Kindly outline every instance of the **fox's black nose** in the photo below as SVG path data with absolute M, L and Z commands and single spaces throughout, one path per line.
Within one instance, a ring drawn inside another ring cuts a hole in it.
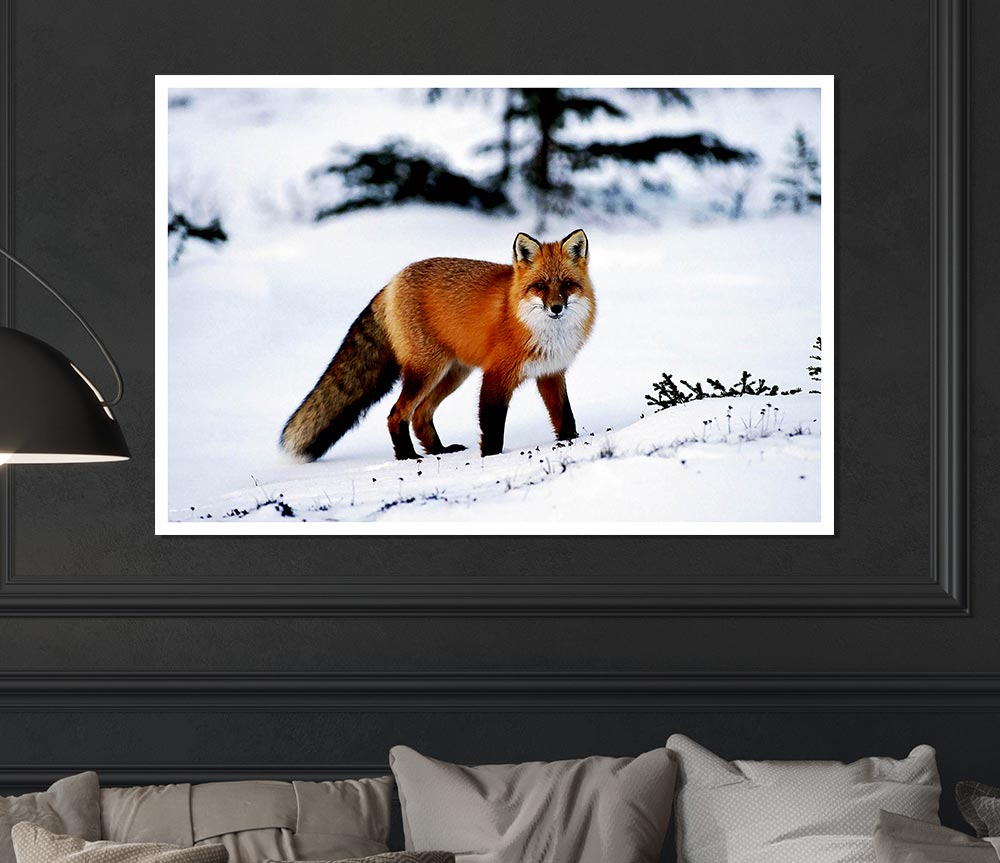
M 550 309 L 553 314 L 557 315 L 561 313 L 564 307 L 560 304 L 555 304 L 551 306 L 550 305 Z

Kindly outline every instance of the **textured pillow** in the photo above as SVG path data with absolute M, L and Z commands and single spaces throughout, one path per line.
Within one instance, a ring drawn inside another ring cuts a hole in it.
M 1000 837 L 1000 789 L 976 782 L 963 781 L 956 784 L 956 799 L 960 810 L 967 823 L 975 830 L 978 837 Z
M 620 861 L 624 863 L 651 863 L 659 860 L 669 820 L 676 768 L 663 748 L 632 758 L 591 757 L 579 760 L 471 767 L 461 766 L 428 758 L 405 746 L 393 747 L 389 759 L 398 784 L 407 850 L 416 851 L 449 848 L 460 863 L 582 863 L 586 861 Z
M 867 758 L 848 764 L 826 761 L 726 761 L 684 736 L 674 734 L 666 744 L 678 762 L 679 790 L 675 803 L 678 859 L 684 863 L 876 863 L 872 836 L 881 809 L 936 823 L 940 788 L 933 748 L 919 745 L 906 759 Z
M 879 816 L 874 838 L 874 846 L 878 863 L 997 863 L 997 853 L 989 843 L 945 827 L 916 820 L 900 815 L 883 811 Z
M 96 773 L 88 772 L 56 781 L 47 791 L 28 794 L 18 797 L 0 797 L 0 863 L 16 863 L 11 838 L 12 827 L 19 822 L 31 822 L 57 833 L 67 833 L 91 840 L 101 839 L 100 792 L 99 781 Z
M 17 863 L 226 863 L 227 853 L 224 848 L 217 846 L 201 848 L 185 848 L 164 844 L 124 844 L 107 841 L 89 842 L 79 838 L 54 834 L 34 824 L 23 822 L 16 825 L 11 832 Z
M 439 851 L 419 852 L 401 851 L 403 852 L 391 852 L 363 858 L 354 858 L 349 860 L 339 861 L 339 863 L 455 863 L 455 858 L 452 853 Z M 262 863 L 331 863 L 331 861 L 275 861 L 267 860 Z
M 228 850 L 231 863 L 257 863 L 267 858 L 279 860 L 344 860 L 387 852 L 393 782 L 390 776 L 384 778 L 319 782 L 249 781 L 102 789 L 101 796 L 103 837 L 120 842 L 167 842 L 184 847 L 206 844 L 223 844 Z

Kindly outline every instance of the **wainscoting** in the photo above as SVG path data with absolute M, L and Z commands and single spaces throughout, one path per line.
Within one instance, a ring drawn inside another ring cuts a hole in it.
M 556 759 L 595 754 L 634 754 L 662 745 L 671 733 L 682 732 L 729 757 L 853 759 L 872 754 L 903 756 L 918 742 L 936 746 L 943 786 L 941 819 L 950 826 L 962 826 L 952 795 L 957 780 L 1000 776 L 1000 756 L 990 744 L 1000 717 L 1000 674 L 809 675 L 586 675 L 280 674 L 4 673 L 0 674 L 0 793 L 16 793 L 44 786 L 59 776 L 94 768 L 108 785 L 217 781 L 246 778 L 323 779 L 386 774 L 388 747 L 401 742 L 447 760 L 471 763 Z

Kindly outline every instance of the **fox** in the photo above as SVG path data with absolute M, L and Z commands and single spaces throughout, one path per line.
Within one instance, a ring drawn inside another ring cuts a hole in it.
M 515 236 L 511 265 L 459 258 L 432 258 L 409 264 L 381 288 L 349 328 L 346 337 L 318 381 L 286 423 L 279 439 L 283 450 L 304 462 L 318 459 L 360 421 L 367 411 L 402 380 L 400 393 L 388 415 L 387 426 L 396 459 L 419 459 L 409 432 L 411 427 L 427 456 L 465 451 L 463 444 L 443 444 L 434 423 L 435 410 L 476 368 L 483 370 L 479 402 L 480 450 L 483 457 L 502 453 L 508 406 L 517 387 L 534 378 L 557 440 L 572 440 L 579 435 L 567 392 L 566 371 L 591 334 L 597 310 L 593 286 L 588 274 L 589 242 L 584 230 L 578 228 L 558 242 L 543 243 L 522 231 Z

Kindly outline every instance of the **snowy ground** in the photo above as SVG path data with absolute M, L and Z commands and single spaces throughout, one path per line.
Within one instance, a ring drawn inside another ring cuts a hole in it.
M 266 471 L 257 483 L 235 490 L 208 506 L 194 506 L 175 515 L 188 520 L 279 522 L 290 520 L 419 522 L 434 521 L 599 522 L 614 519 L 630 522 L 817 521 L 820 515 L 820 408 L 818 395 L 787 397 L 761 396 L 700 401 L 649 416 L 620 430 L 583 431 L 581 438 L 571 443 L 554 442 L 541 435 L 536 446 L 510 447 L 499 456 L 483 459 L 472 451 L 400 463 L 384 453 L 380 461 L 367 456 L 327 460 L 285 471 Z
M 469 444 L 469 452 L 405 463 L 394 462 L 385 422 L 392 394 L 319 463 L 291 464 L 276 448 L 281 426 L 324 369 L 353 318 L 393 273 L 412 260 L 444 254 L 506 261 L 515 232 L 532 229 L 531 219 L 499 219 L 421 206 L 356 214 L 315 225 L 296 218 L 290 186 L 322 160 L 337 137 L 339 103 L 322 95 L 213 93 L 170 112 L 170 181 L 212 191 L 232 240 L 217 250 L 193 242 L 169 272 L 167 369 L 158 366 L 157 385 L 167 389 L 165 511 L 158 512 L 158 529 L 276 532 L 321 523 L 333 529 L 412 531 L 451 525 L 464 532 L 510 531 L 515 523 L 553 521 L 594 532 L 595 522 L 641 524 L 637 532 L 684 531 L 684 524 L 768 522 L 815 525 L 821 516 L 823 417 L 806 372 L 812 341 L 821 333 L 819 216 L 762 216 L 738 222 L 697 220 L 691 210 L 694 193 L 666 207 L 657 225 L 586 224 L 599 309 L 595 333 L 568 374 L 569 393 L 583 437 L 569 446 L 557 446 L 534 386 L 522 386 L 510 409 L 504 454 L 484 460 L 477 455 L 476 376 L 443 405 L 435 421 L 444 441 Z M 818 98 L 733 93 L 706 98 L 708 116 L 670 113 L 669 130 L 705 127 L 770 156 L 759 181 L 765 185 L 792 127 L 818 125 Z M 643 398 L 663 371 L 693 381 L 711 376 L 735 383 L 744 369 L 801 395 L 705 400 L 654 413 Z M 483 136 L 468 110 L 393 103 L 393 125 L 432 122 L 470 146 Z M 377 143 L 392 94 L 382 92 L 364 102 L 370 137 L 352 143 Z M 578 226 L 575 219 L 551 223 L 546 238 L 562 236 Z M 697 173 L 679 165 L 675 185 L 697 184 Z

